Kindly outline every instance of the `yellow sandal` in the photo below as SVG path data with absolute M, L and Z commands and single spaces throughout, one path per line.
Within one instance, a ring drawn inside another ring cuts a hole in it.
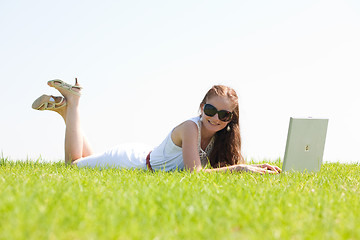
M 48 81 L 48 84 L 50 87 L 59 88 L 67 91 L 78 96 L 81 96 L 81 93 L 73 90 L 75 88 L 81 91 L 82 87 L 74 85 L 71 85 L 59 79 L 54 79 L 56 80 L 52 80 Z M 76 82 L 77 84 L 77 78 L 75 78 Z M 54 84 L 57 83 L 59 84 Z
M 58 96 L 46 95 L 44 94 L 35 100 L 32 105 L 32 108 L 36 110 L 56 110 L 64 107 L 68 104 L 66 104 L 66 100 L 64 97 Z M 55 101 L 58 99 L 59 99 L 59 101 Z

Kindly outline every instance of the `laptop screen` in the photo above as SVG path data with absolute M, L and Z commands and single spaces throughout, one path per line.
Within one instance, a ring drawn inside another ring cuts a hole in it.
M 328 119 L 302 118 L 290 118 L 289 128 L 288 133 L 285 151 L 283 166 L 283 171 L 298 171 L 302 172 L 306 171 L 311 172 L 315 171 L 319 171 L 323 160 L 323 155 L 328 124 Z

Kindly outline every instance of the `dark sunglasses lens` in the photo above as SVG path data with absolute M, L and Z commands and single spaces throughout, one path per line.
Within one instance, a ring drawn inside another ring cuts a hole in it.
M 208 116 L 212 117 L 213 116 L 217 113 L 217 109 L 213 106 L 209 104 L 205 104 L 204 109 L 204 113 Z
M 226 121 L 224 122 L 230 121 L 232 117 L 232 113 L 224 110 L 222 110 L 218 112 L 218 116 L 221 121 Z

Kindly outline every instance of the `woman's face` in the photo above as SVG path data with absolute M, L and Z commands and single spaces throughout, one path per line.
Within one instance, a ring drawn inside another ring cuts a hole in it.
M 212 132 L 216 132 L 221 130 L 225 128 L 229 122 L 226 122 L 222 121 L 218 118 L 218 114 L 216 114 L 212 117 L 208 116 L 204 113 L 204 105 L 201 105 L 202 121 L 203 126 L 207 129 Z M 233 111 L 235 107 L 234 105 L 228 97 L 215 96 L 212 96 L 207 100 L 206 104 L 210 104 L 214 106 L 218 111 L 223 110 L 230 111 L 228 112 L 233 112 Z

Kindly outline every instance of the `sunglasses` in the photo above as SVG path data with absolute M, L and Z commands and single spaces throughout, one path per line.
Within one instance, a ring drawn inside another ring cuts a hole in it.
M 229 111 L 225 110 L 220 110 L 218 111 L 213 105 L 209 104 L 205 104 L 204 107 L 204 112 L 206 116 L 212 117 L 218 114 L 219 121 L 220 120 L 224 122 L 228 122 L 232 119 L 233 115 L 233 113 Z

